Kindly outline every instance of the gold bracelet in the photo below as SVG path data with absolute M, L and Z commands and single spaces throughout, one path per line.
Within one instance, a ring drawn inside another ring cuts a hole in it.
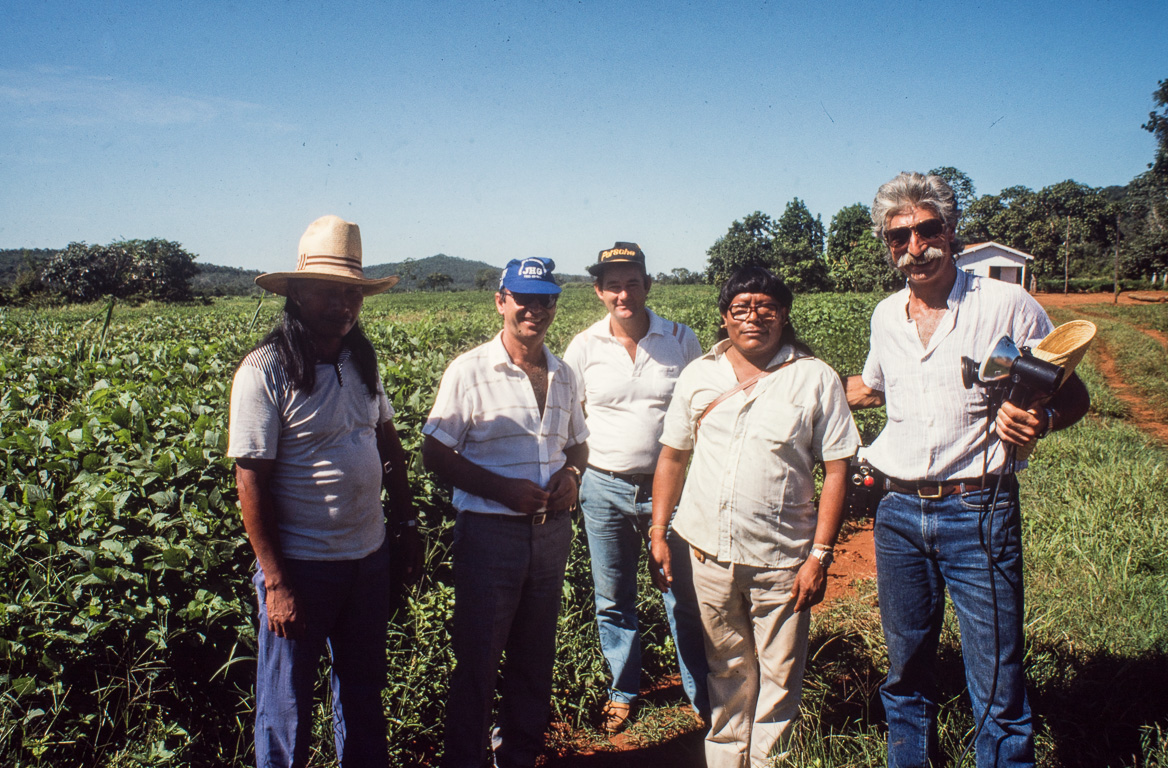
M 666 532 L 668 531 L 668 526 L 661 524 L 653 524 L 649 526 L 648 531 L 650 537 L 655 529 L 659 529 Z

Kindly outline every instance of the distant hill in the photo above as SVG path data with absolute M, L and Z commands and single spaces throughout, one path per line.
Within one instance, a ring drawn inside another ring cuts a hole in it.
M 421 289 L 429 276 L 437 274 L 449 275 L 453 281 L 446 287 L 456 289 L 476 289 L 476 279 L 481 273 L 485 281 L 488 271 L 491 275 L 489 286 L 494 287 L 502 267 L 493 266 L 484 262 L 453 257 L 441 253 L 427 258 L 368 266 L 364 270 L 367 277 L 376 278 L 397 275 L 402 278 L 394 291 Z
M 481 261 L 464 259 L 440 253 L 426 258 L 367 266 L 364 271 L 367 277 L 378 278 L 397 274 L 402 278 L 394 291 L 421 290 L 432 275 L 444 274 L 451 278 L 445 289 L 466 290 L 485 285 L 493 290 L 502 268 Z M 214 295 L 247 295 L 259 292 L 253 280 L 261 271 L 196 262 L 198 272 L 190 283 L 194 294 Z M 0 287 L 10 286 L 27 262 L 42 263 L 61 249 L 0 249 Z M 564 282 L 592 281 L 587 275 L 565 275 L 557 275 Z
M 191 289 L 195 294 L 216 295 L 241 295 L 258 294 L 260 289 L 254 284 L 254 278 L 263 272 L 259 270 L 247 270 L 239 268 L 200 263 L 196 261 L 198 272 L 191 280 Z
M 482 262 L 467 260 L 440 254 L 422 259 L 366 266 L 364 270 L 366 277 L 375 279 L 397 274 L 403 278 L 394 291 L 420 290 L 427 278 L 438 273 L 449 275 L 453 281 L 446 285 L 446 289 L 475 289 L 478 274 L 490 272 L 492 288 L 501 269 Z M 213 295 L 244 295 L 259 292 L 253 280 L 262 271 L 196 263 L 200 271 L 192 281 L 192 288 L 195 292 Z

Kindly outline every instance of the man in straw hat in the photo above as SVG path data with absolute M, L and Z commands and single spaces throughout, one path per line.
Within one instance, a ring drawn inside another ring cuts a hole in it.
M 386 724 L 380 696 L 386 682 L 386 632 L 390 606 L 390 562 L 381 488 L 387 488 L 395 532 L 403 535 L 407 578 L 416 577 L 420 567 L 416 522 L 406 474 L 406 457 L 392 422 L 393 413 L 379 377 L 375 350 L 357 323 L 364 297 L 388 290 L 399 278 L 365 279 L 358 225 L 328 215 L 313 222 L 301 238 L 296 270 L 257 276 L 260 287 L 287 297 L 279 324 L 241 361 L 231 391 L 229 455 L 236 459 L 236 477 L 244 525 L 258 563 L 254 580 L 259 608 L 255 741 L 258 766 L 303 766 L 308 762 L 313 690 L 320 659 L 327 646 L 331 657 L 336 752 L 342 766 L 387 765 Z
M 978 767 L 1034 765 L 1033 725 L 1024 682 L 1022 555 L 1016 471 L 1026 462 L 1008 463 L 1007 446 L 1031 446 L 1050 431 L 1070 427 L 1086 413 L 1090 401 L 1083 383 L 1073 375 L 1044 408 L 1024 410 L 1006 400 L 991 425 L 985 388 L 962 386 L 962 356 L 981 361 L 990 345 L 1005 332 L 1019 345 L 1034 344 L 1052 332 L 1046 312 L 1019 286 L 970 275 L 956 268 L 958 210 L 952 189 L 940 176 L 904 172 L 879 188 L 871 210 L 874 233 L 887 245 L 889 262 L 907 277 L 907 287 L 878 304 L 872 317 L 870 351 L 862 375 L 847 378 L 848 403 L 854 408 L 887 405 L 888 424 L 863 456 L 887 478 L 888 491 L 877 508 L 875 531 L 879 601 L 891 668 L 881 690 L 888 726 L 888 765 L 897 768 L 940 764 L 936 719 L 943 698 L 936 687 L 934 670 L 947 588 L 959 619 L 968 687 L 976 721 L 985 718 L 974 737 Z
M 561 290 L 554 280 L 550 258 L 513 259 L 503 271 L 495 302 L 504 324 L 500 335 L 454 359 L 444 374 L 424 431 L 423 457 L 427 468 L 455 488 L 452 501 L 458 512 L 454 532 L 453 557 L 455 597 L 452 643 L 455 661 L 446 712 L 444 766 L 448 768 L 481 768 L 487 756 L 488 732 L 501 660 L 505 651 L 497 725 L 491 737 L 495 765 L 511 768 L 533 766 L 542 749 L 549 716 L 557 618 L 572 533 L 570 510 L 576 503 L 580 475 L 587 461 L 586 429 L 573 373 L 543 343 Z
M 601 727 L 610 734 L 619 731 L 627 722 L 640 690 L 641 660 L 637 613 L 637 584 L 640 556 L 650 537 L 653 475 L 657 463 L 665 415 L 680 372 L 703 352 L 694 332 L 685 325 L 663 319 L 645 307 L 651 281 L 645 267 L 645 255 L 637 243 L 620 242 L 600 252 L 596 263 L 587 268 L 595 279 L 594 292 L 609 314 L 574 337 L 563 357 L 579 379 L 589 432 L 589 464 L 581 485 L 580 505 L 588 538 L 601 649 L 613 676 Z M 664 593 L 665 606 L 676 647 L 683 688 L 697 711 L 708 716 L 707 667 L 699 610 L 691 579 L 683 572 L 689 561 L 679 558 L 672 587 Z

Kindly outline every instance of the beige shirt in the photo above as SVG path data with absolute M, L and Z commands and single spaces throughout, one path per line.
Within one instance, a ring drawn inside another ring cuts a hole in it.
M 702 354 L 701 347 L 693 331 L 683 324 L 665 320 L 649 310 L 650 322 L 648 333 L 638 342 L 634 360 L 612 332 L 609 315 L 579 333 L 568 346 L 563 359 L 576 374 L 588 426 L 589 463 L 603 469 L 628 474 L 653 473 L 659 453 L 663 421 L 677 380 L 685 366 Z
M 801 359 L 759 380 L 747 395 L 740 391 L 708 412 L 695 439 L 696 420 L 713 400 L 739 383 L 725 354 L 730 342 L 726 339 L 685 369 L 678 382 L 665 422 L 661 443 L 679 450 L 694 450 L 679 506 L 672 523 L 675 531 L 690 544 L 718 560 L 757 567 L 785 568 L 798 566 L 809 554 L 817 522 L 813 470 L 816 459 L 827 461 L 850 458 L 861 443 L 839 377 L 831 367 L 816 358 Z M 771 366 L 794 357 L 794 349 L 785 345 L 770 362 Z

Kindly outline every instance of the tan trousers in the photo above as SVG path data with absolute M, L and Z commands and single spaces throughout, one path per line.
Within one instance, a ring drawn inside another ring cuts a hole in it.
M 708 768 L 754 768 L 770 765 L 768 756 L 777 746 L 781 755 L 800 701 L 807 650 L 810 619 L 809 610 L 795 614 L 789 597 L 797 569 L 770 569 L 721 563 L 707 557 L 699 557 L 691 550 L 694 585 L 700 609 L 709 666 L 708 684 L 712 717 L 704 748 Z

